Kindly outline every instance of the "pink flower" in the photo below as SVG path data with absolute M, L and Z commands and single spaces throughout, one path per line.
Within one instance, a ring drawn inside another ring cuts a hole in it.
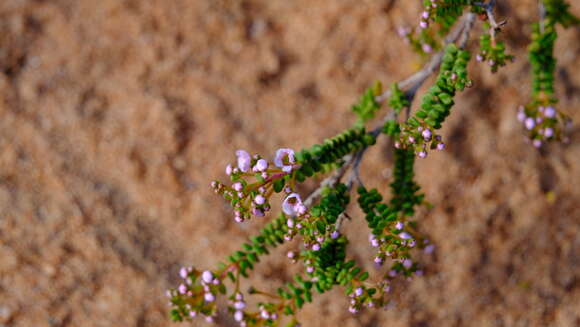
M 302 202 L 299 194 L 295 193 L 291 193 L 291 194 L 287 196 L 282 205 L 283 212 L 292 217 L 298 215 L 296 214 L 304 213 L 306 209 Z
M 425 129 L 422 133 L 422 135 L 425 141 L 429 141 L 431 138 L 432 137 L 432 133 L 429 129 Z
M 255 199 L 254 197 L 254 202 L 259 205 L 261 205 L 265 203 L 265 197 L 261 195 L 256 195 Z
M 403 232 L 399 234 L 399 237 L 404 240 L 412 239 L 412 237 L 409 233 L 405 232 Z
M 204 271 L 202 274 L 202 281 L 207 284 L 211 283 L 212 282 L 214 277 L 212 273 L 213 272 L 208 271 Z
M 283 172 L 288 172 L 292 171 L 293 165 L 295 162 L 294 151 L 291 149 L 286 148 L 282 148 L 277 150 L 274 162 L 276 166 L 282 168 Z
M 226 170 L 225 171 L 228 176 L 231 175 L 233 169 L 231 165 L 229 163 L 226 167 Z
M 554 135 L 554 130 L 551 128 L 546 128 L 544 132 L 544 136 L 547 138 L 548 138 Z
M 405 259 L 403 262 L 403 266 L 408 269 L 411 268 L 412 264 L 412 261 L 409 259 Z
M 257 172 L 261 172 L 265 171 L 268 167 L 268 162 L 264 159 L 259 159 L 256 163 L 254 167 L 253 166 L 253 171 Z
M 551 106 L 547 107 L 546 107 L 544 111 L 544 116 L 548 118 L 554 118 L 556 114 L 556 110 Z
M 396 223 L 395 228 L 399 230 L 403 229 L 404 226 L 402 222 L 401 223 L 400 221 Z
M 421 29 L 423 29 L 427 28 L 428 25 L 426 21 L 421 21 L 419 25 Z
M 246 172 L 249 171 L 251 164 L 251 158 L 249 154 L 249 153 L 244 150 L 237 150 L 236 152 L 238 167 L 242 172 Z
M 234 314 L 234 319 L 239 322 L 243 320 L 244 316 L 243 312 L 241 311 L 236 311 Z
M 533 129 L 535 126 L 535 122 L 533 118 L 530 117 L 525 120 L 525 127 L 529 130 Z
M 207 302 L 213 302 L 215 299 L 215 295 L 211 293 L 205 293 L 204 296 L 204 300 Z

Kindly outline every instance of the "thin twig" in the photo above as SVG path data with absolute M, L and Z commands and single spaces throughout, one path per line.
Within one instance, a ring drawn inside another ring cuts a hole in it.
M 366 151 L 366 147 L 356 153 L 347 155 L 343 158 L 344 164 L 332 175 L 324 179 L 317 188 L 308 196 L 304 202 L 305 207 L 310 207 L 322 194 L 324 187 L 331 187 L 337 184 L 343 177 L 349 167 L 354 164 L 353 169 L 349 178 L 349 187 L 352 187 L 353 179 L 357 179 L 360 184 L 360 177 L 358 174 L 358 169 Z M 417 91 L 424 82 L 440 65 L 444 51 L 440 51 L 431 58 L 431 59 L 422 69 L 399 83 L 399 86 L 403 89 L 408 88 L 405 94 L 408 99 L 412 101 Z M 469 37 L 469 33 L 473 26 L 475 18 L 474 13 L 468 13 L 464 18 L 462 24 L 454 29 L 445 39 L 445 44 L 457 41 L 460 47 L 464 47 Z M 392 110 L 383 118 L 382 122 L 369 132 L 375 138 L 379 136 L 386 121 L 391 120 L 396 118 L 396 113 Z M 382 102 L 390 97 L 392 91 L 388 90 L 376 97 L 376 102 Z M 340 227 L 341 218 L 337 223 L 337 227 Z
M 399 87 L 402 89 L 408 89 L 404 94 L 409 98 L 413 98 L 415 94 L 420 87 L 429 76 L 434 73 L 441 63 L 444 53 L 444 49 L 435 54 L 427 64 L 423 68 L 406 79 L 398 83 Z M 464 18 L 462 23 L 451 31 L 444 41 L 445 45 L 460 40 L 464 45 L 475 20 L 475 14 L 469 12 Z M 383 102 L 391 96 L 391 90 L 389 89 L 384 92 L 380 95 L 376 97 L 376 101 Z
M 341 180 L 344 175 L 351 164 L 353 163 L 354 155 L 348 154 L 343 158 L 344 164 L 335 171 L 334 174 L 326 178 L 320 183 L 319 187 L 315 190 L 307 197 L 303 203 L 308 209 L 322 194 L 324 187 L 332 187 Z
M 544 4 L 542 0 L 539 0 L 538 11 L 539 9 L 539 23 L 540 31 L 543 35 L 545 26 L 544 21 L 546 17 L 546 10 Z

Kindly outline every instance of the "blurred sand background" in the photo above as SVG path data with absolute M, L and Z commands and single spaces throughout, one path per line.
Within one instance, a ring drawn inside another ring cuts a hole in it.
M 223 170 L 239 147 L 271 157 L 278 147 L 299 148 L 315 144 L 349 126 L 355 120 L 349 107 L 374 80 L 391 83 L 414 73 L 421 63 L 396 34 L 397 26 L 418 23 L 421 1 L 359 0 L 325 1 L 143 0 L 1 0 L 0 5 L 0 326 L 169 326 L 164 290 L 176 283 L 180 265 L 211 268 L 265 223 L 257 219 L 241 226 L 233 223 L 231 210 L 208 187 L 212 178 L 226 179 Z M 538 151 L 524 142 L 520 125 L 515 118 L 517 105 L 528 102 L 530 67 L 525 58 L 531 23 L 537 18 L 536 1 L 499 1 L 498 19 L 509 19 L 502 37 L 518 60 L 493 76 L 485 65 L 470 63 L 475 87 L 462 93 L 443 130 L 448 148 L 417 163 L 418 179 L 434 208 L 418 215 L 422 230 L 437 246 L 435 254 L 417 256 L 425 266 L 425 277 L 397 283 L 393 296 L 395 305 L 387 311 L 369 311 L 352 317 L 341 289 L 320 296 L 299 315 L 304 326 L 580 326 L 580 97 L 580 29 L 561 30 L 556 48 L 558 105 L 576 121 L 569 145 L 553 144 Z M 367 185 L 387 189 L 391 164 L 387 143 L 383 138 L 362 163 Z M 260 265 L 251 282 L 271 290 L 301 267 L 289 267 L 283 255 L 289 244 Z M 350 209 L 353 220 L 345 225 L 353 242 L 351 255 L 372 270 L 366 230 L 358 208 Z M 572 0 L 574 14 L 580 14 L 580 3 Z M 304 195 L 315 186 L 311 183 L 301 189 Z M 472 34 L 471 49 L 478 44 Z M 206 325 L 199 319 L 192 326 Z

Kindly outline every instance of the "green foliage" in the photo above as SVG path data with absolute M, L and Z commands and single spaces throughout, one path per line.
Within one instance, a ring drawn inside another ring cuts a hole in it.
M 532 41 L 528 48 L 529 54 L 529 58 L 532 68 L 532 90 L 534 98 L 542 102 L 547 99 L 551 102 L 556 101 L 553 99 L 554 89 L 554 73 L 556 66 L 556 61 L 553 55 L 554 44 L 557 37 L 557 33 L 554 24 L 547 24 L 544 28 L 543 33 L 540 29 L 540 24 L 537 23 L 533 25 Z
M 363 127 L 354 127 L 343 132 L 332 138 L 328 139 L 322 144 L 315 145 L 308 149 L 304 149 L 296 154 L 296 159 L 302 166 L 296 173 L 298 181 L 300 181 L 317 173 L 323 171 L 324 165 L 331 164 L 340 163 L 343 157 L 347 154 L 357 152 L 365 147 L 375 143 L 375 139 L 372 135 L 367 133 Z
M 567 28 L 567 27 L 580 24 L 580 19 L 571 14 L 569 10 L 570 5 L 564 0 L 541 0 L 545 7 L 546 15 L 548 25 L 558 23 Z
M 408 125 L 415 128 L 419 126 L 423 123 L 432 128 L 439 129 L 446 117 L 450 114 L 450 110 L 454 103 L 453 98 L 456 91 L 462 91 L 465 87 L 471 85 L 467 77 L 467 64 L 470 58 L 469 52 L 457 48 L 453 43 L 446 47 L 439 74 L 435 83 L 423 97 L 420 109 L 415 113 L 415 118 L 409 120 Z
M 391 86 L 391 95 L 388 100 L 388 103 L 391 108 L 393 108 L 396 113 L 399 114 L 402 109 L 410 106 L 410 102 L 407 98 L 405 94 L 402 90 L 400 90 L 397 83 L 393 83 Z
M 390 185 L 392 197 L 389 205 L 381 203 L 383 198 L 375 188 L 368 192 L 363 186 L 358 188 L 359 197 L 358 204 L 366 215 L 365 218 L 373 234 L 379 236 L 384 234 L 385 230 L 390 230 L 389 226 L 398 219 L 404 216 L 412 216 L 415 211 L 414 207 L 420 204 L 424 199 L 424 195 L 418 193 L 420 188 L 414 180 L 414 166 L 415 156 L 413 151 L 405 149 L 394 149 L 395 159 L 393 173 L 394 179 Z
M 288 232 L 288 228 L 286 224 L 286 218 L 282 213 L 281 215 L 261 229 L 258 235 L 251 237 L 250 242 L 243 244 L 243 250 L 238 250 L 232 255 L 228 257 L 228 260 L 237 267 L 241 275 L 248 278 L 247 270 L 252 270 L 255 264 L 259 262 L 259 256 L 270 254 L 268 248 L 273 249 L 284 242 L 284 235 Z M 235 281 L 235 277 L 231 274 L 229 278 Z
M 480 51 L 477 57 L 477 60 L 486 62 L 490 67 L 492 72 L 497 72 L 498 68 L 506 65 L 508 61 L 513 61 L 514 59 L 513 55 L 507 54 L 505 44 L 503 41 L 493 40 L 490 34 L 484 34 L 480 36 Z
M 357 124 L 360 126 L 364 126 L 364 123 L 373 118 L 378 110 L 380 109 L 380 104 L 376 101 L 376 97 L 382 93 L 382 85 L 380 82 L 376 82 L 373 86 L 366 90 L 363 95 L 360 99 L 358 103 L 352 106 L 352 111 L 358 116 L 358 120 Z

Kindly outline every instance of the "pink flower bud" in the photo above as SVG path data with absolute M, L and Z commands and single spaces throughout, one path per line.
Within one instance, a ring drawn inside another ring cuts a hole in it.
M 251 163 L 251 158 L 248 152 L 247 152 L 243 150 L 237 150 L 236 152 L 238 167 L 242 172 L 246 172 L 249 171 Z

